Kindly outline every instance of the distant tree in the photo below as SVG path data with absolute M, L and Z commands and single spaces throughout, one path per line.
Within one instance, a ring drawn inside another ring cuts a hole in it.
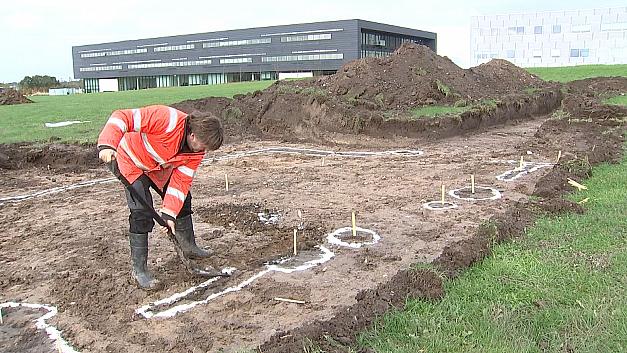
M 18 84 L 20 91 L 27 93 L 31 93 L 39 91 L 46 91 L 50 88 L 56 87 L 60 84 L 56 77 L 49 76 L 45 75 L 36 75 L 34 76 L 27 76 L 23 78 Z

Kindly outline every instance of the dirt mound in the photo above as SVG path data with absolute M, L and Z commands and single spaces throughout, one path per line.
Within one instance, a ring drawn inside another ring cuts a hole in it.
M 597 78 L 591 78 L 573 81 L 564 85 L 569 93 L 577 94 L 577 93 L 591 96 L 604 96 L 606 95 L 613 96 L 627 93 L 627 77 L 599 77 Z
M 548 84 L 538 77 L 519 67 L 506 60 L 498 59 L 494 59 L 488 62 L 468 70 L 475 73 L 483 86 L 488 86 L 487 90 L 493 93 L 505 94 L 523 91 L 524 89 L 546 87 Z
M 40 144 L 18 143 L 16 144 L 0 144 L 0 169 L 18 169 L 32 167 L 42 167 L 59 171 L 78 172 L 83 171 L 86 169 L 98 167 L 100 164 L 97 151 L 95 145 L 77 145 L 55 144 Z
M 13 89 L 6 89 L 0 93 L 0 105 L 11 105 L 27 103 L 33 103 L 33 102 L 17 91 Z
M 231 100 L 211 97 L 204 99 L 177 103 L 175 108 L 188 112 L 195 109 L 210 111 L 222 117 L 229 136 L 246 137 L 276 138 L 286 141 L 306 141 L 327 142 L 329 133 L 372 134 L 391 137 L 399 133 L 396 123 L 400 120 L 416 120 L 410 115 L 412 107 L 437 104 L 442 105 L 456 104 L 463 106 L 487 99 L 509 101 L 511 97 L 531 97 L 528 88 L 554 90 L 553 86 L 505 61 L 495 60 L 474 69 L 464 70 L 445 57 L 439 56 L 427 47 L 407 42 L 389 57 L 359 59 L 346 64 L 334 75 L 299 81 L 279 81 L 262 91 L 236 96 Z M 434 125 L 422 129 L 419 125 L 416 131 L 433 131 Z M 392 131 L 386 131 L 386 125 L 392 125 Z M 443 128 L 448 131 L 449 127 L 445 121 Z M 410 129 L 411 136 L 415 135 L 415 131 Z M 484 109 L 483 113 L 493 113 Z M 374 126 L 376 131 L 369 130 Z

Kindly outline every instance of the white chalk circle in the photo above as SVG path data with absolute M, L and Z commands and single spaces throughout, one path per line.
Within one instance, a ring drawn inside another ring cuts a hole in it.
M 70 344 L 61 337 L 61 331 L 46 322 L 57 314 L 57 308 L 53 306 L 40 304 L 23 303 L 13 302 L 8 302 L 4 303 L 0 303 L 0 309 L 10 307 L 12 308 L 21 307 L 39 310 L 39 309 L 43 309 L 48 312 L 35 320 L 35 325 L 37 329 L 44 330 L 50 339 L 55 342 L 57 350 L 61 353 L 79 353 Z
M 512 181 L 543 168 L 548 167 L 552 167 L 554 164 L 550 163 L 523 162 L 522 167 L 514 168 L 516 169 L 509 170 L 497 176 L 496 175 L 496 179 L 502 181 Z M 515 162 L 514 160 L 510 162 Z
M 423 204 L 423 208 L 430 210 L 438 210 L 436 211 L 443 210 L 454 209 L 458 207 L 457 205 L 451 202 L 431 201 Z
M 352 227 L 345 227 L 336 230 L 332 233 L 327 236 L 327 243 L 345 247 L 355 248 L 359 248 L 363 246 L 373 245 L 379 242 L 381 238 L 377 233 L 371 230 L 359 227 L 356 227 L 356 232 L 371 234 L 372 240 L 367 242 L 348 242 L 343 240 L 349 239 L 352 235 Z M 347 235 L 341 238 L 341 235 L 346 233 Z
M 501 198 L 502 194 L 497 189 L 490 187 L 475 186 L 475 195 L 479 189 L 481 195 L 485 194 L 485 190 L 490 192 L 491 196 L 485 197 L 464 197 L 459 195 L 463 192 L 472 195 L 472 187 L 465 187 L 457 189 L 449 190 L 448 194 L 453 197 L 461 200 L 472 201 L 496 200 Z

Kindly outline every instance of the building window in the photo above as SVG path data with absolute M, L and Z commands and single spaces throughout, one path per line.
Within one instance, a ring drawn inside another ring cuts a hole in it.
M 524 28 L 523 26 L 520 26 L 516 27 L 508 27 L 508 34 L 513 35 L 520 34 L 524 34 Z
M 162 62 L 156 63 L 134 64 L 129 64 L 127 69 L 145 69 L 149 68 L 172 67 L 196 66 L 203 65 L 210 65 L 212 60 L 197 60 L 195 61 L 184 61 L 168 62 L 164 63 Z
M 507 50 L 506 53 L 507 58 L 514 58 L 515 56 L 515 51 L 513 50 Z
M 153 48 L 154 52 L 155 52 L 176 51 L 194 49 L 194 44 L 188 44 L 184 45 L 166 46 L 161 47 L 157 47 Z
M 119 65 L 112 65 L 110 66 L 99 66 L 87 67 L 83 67 L 79 68 L 80 73 L 81 72 L 89 72 L 102 71 L 121 70 L 123 66 Z
M 627 30 L 627 22 L 618 22 L 614 23 L 601 23 L 601 31 L 618 31 Z
M 571 28 L 571 32 L 576 33 L 590 32 L 591 30 L 591 25 L 573 25 Z
M 543 32 L 543 27 L 541 26 L 535 26 L 534 29 L 534 34 L 542 34 Z
M 556 33 L 561 33 L 561 25 L 553 25 L 552 28 L 552 33 L 558 34 Z
M 271 43 L 271 38 L 262 38 L 260 39 L 255 39 L 239 40 L 227 41 L 213 42 L 203 43 L 203 48 L 221 47 L 232 46 L 248 45 L 263 44 Z
M 281 37 L 281 42 L 290 42 L 309 41 L 324 40 L 331 39 L 331 34 L 329 33 L 325 33 L 321 34 L 317 34 L 301 35 L 296 35 Z
M 339 60 L 343 59 L 343 54 L 321 54 L 299 55 L 272 56 L 266 57 L 262 57 L 262 62 L 273 62 L 294 61 L 298 61 L 321 60 Z
M 219 62 L 221 64 L 228 64 L 247 63 L 251 63 L 253 62 L 252 58 L 248 57 L 243 57 L 245 58 L 228 58 L 220 59 Z
M 589 57 L 589 49 L 580 49 L 580 56 L 583 57 Z

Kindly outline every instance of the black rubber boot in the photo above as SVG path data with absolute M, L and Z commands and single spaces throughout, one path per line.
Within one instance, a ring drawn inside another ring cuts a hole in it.
M 183 251 L 185 256 L 189 258 L 206 258 L 212 256 L 213 252 L 202 249 L 198 247 L 195 240 L 195 236 L 191 214 L 187 216 L 183 217 L 176 220 L 175 235 Z
M 160 282 L 154 278 L 147 268 L 148 246 L 148 233 L 129 233 L 129 238 L 131 251 L 132 271 L 131 275 L 133 279 L 135 279 L 140 288 L 148 290 L 154 289 L 158 287 Z

